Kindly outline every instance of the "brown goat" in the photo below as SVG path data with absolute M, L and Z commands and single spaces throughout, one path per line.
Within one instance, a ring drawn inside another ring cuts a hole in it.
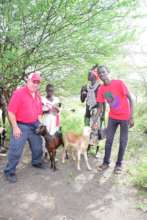
M 56 150 L 60 145 L 64 145 L 63 142 L 62 134 L 61 130 L 57 131 L 53 136 L 50 135 L 45 125 L 41 125 L 40 127 L 36 129 L 36 133 L 42 136 L 45 140 L 45 146 L 49 154 L 51 163 L 51 169 L 53 169 L 54 171 L 58 168 L 56 168 L 55 158 L 56 154 Z
M 76 164 L 77 162 L 77 169 L 80 170 L 80 164 L 81 154 L 85 155 L 84 156 L 85 162 L 87 166 L 88 170 L 91 170 L 91 168 L 89 164 L 87 155 L 87 151 L 89 140 L 91 129 L 90 127 L 86 126 L 83 129 L 83 133 L 79 135 L 72 132 L 65 133 L 63 137 L 64 145 L 62 157 L 62 161 L 64 164 L 65 157 L 65 153 L 69 152 L 70 151 L 74 160 L 77 159 Z M 75 157 L 76 154 L 76 159 Z

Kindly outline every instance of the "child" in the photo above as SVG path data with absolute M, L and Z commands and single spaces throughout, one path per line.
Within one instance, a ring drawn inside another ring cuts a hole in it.
M 43 113 L 42 122 L 47 128 L 50 135 L 54 135 L 59 129 L 60 125 L 60 110 L 61 104 L 58 97 L 54 96 L 54 88 L 52 84 L 48 84 L 46 87 L 46 97 L 42 97 Z

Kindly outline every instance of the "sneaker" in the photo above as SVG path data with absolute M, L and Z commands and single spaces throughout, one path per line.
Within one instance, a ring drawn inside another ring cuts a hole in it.
M 95 158 L 98 159 L 99 157 L 99 153 L 96 153 Z
M 16 175 L 14 174 L 5 174 L 6 180 L 10 183 L 16 183 L 17 181 Z
M 98 165 L 98 169 L 99 171 L 103 171 L 109 168 L 109 164 L 105 163 L 101 164 L 99 167 Z
M 42 169 L 46 169 L 47 168 L 45 164 L 43 163 L 39 163 L 37 164 L 33 164 L 32 166 L 36 168 Z
M 120 174 L 122 171 L 122 166 L 118 166 L 116 165 L 114 169 L 114 173 L 116 174 Z

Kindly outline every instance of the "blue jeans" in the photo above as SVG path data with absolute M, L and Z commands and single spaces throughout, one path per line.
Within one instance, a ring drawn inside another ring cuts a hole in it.
M 40 163 L 41 163 L 42 157 L 42 140 L 40 136 L 35 133 L 35 131 L 39 124 L 38 120 L 37 122 L 31 124 L 19 123 L 18 121 L 18 125 L 22 132 L 22 133 L 21 137 L 17 138 L 17 139 L 14 137 L 12 131 L 11 134 L 9 147 L 8 158 L 8 162 L 4 170 L 4 171 L 6 175 L 13 174 L 14 174 L 16 170 L 16 166 L 17 166 L 21 157 L 25 143 L 28 141 L 29 141 L 30 148 L 32 153 L 32 165 L 34 165 Z
M 118 126 L 119 124 L 120 126 L 120 137 L 119 150 L 117 159 L 116 164 L 117 166 L 121 166 L 123 158 L 127 144 L 128 140 L 128 131 L 129 121 L 127 120 L 118 120 L 109 118 L 107 130 L 107 134 L 105 146 L 105 155 L 103 161 L 103 163 L 109 164 L 110 163 L 111 151 L 114 137 L 116 130 Z

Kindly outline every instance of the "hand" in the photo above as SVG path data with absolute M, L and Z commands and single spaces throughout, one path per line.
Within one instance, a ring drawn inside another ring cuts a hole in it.
M 134 121 L 133 117 L 131 117 L 129 123 L 129 128 L 132 128 L 134 125 Z
M 47 110 L 42 112 L 44 113 L 42 114 L 46 114 L 50 113 L 51 110 Z
M 98 123 L 96 122 L 92 124 L 91 128 L 93 129 L 97 129 L 98 127 Z
M 59 108 L 57 106 L 53 106 L 52 109 L 53 112 L 59 113 Z
M 17 126 L 13 128 L 13 134 L 16 139 L 21 138 L 19 137 L 23 134 L 22 133 L 19 127 Z

